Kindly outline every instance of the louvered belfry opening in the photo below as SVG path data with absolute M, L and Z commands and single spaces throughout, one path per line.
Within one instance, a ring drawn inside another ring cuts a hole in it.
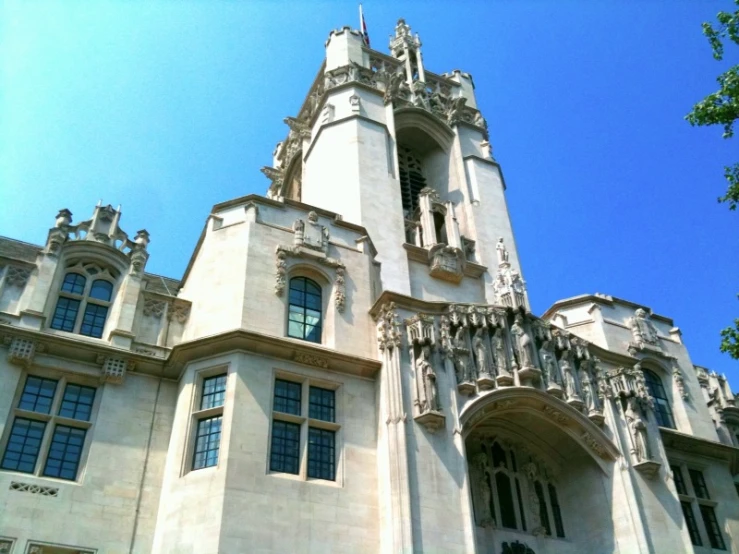
M 413 151 L 406 147 L 398 145 L 399 170 L 399 174 L 404 215 L 406 219 L 412 219 L 418 204 L 418 196 L 421 190 L 427 186 L 426 181 L 423 175 L 421 162 L 419 158 Z

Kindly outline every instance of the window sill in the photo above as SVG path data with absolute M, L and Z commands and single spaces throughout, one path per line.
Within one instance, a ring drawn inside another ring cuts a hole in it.
M 304 483 L 308 483 L 316 485 L 325 486 L 336 488 L 342 488 L 342 485 L 337 482 L 339 481 L 332 481 L 315 478 L 308 478 L 298 474 L 293 474 L 268 470 L 267 475 L 289 481 L 294 481 Z

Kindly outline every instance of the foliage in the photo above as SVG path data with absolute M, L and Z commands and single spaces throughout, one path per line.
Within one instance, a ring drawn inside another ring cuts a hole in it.
M 733 127 L 735 122 L 739 117 L 739 65 L 735 65 L 717 77 L 719 89 L 696 104 L 686 118 L 690 124 L 700 126 L 723 125 L 723 138 L 732 138 L 734 131 Z M 708 39 L 713 51 L 713 56 L 716 60 L 723 61 L 724 51 L 724 43 L 727 39 L 739 46 L 739 8 L 734 13 L 720 11 L 717 16 L 718 24 L 703 23 L 703 33 Z M 726 194 L 719 198 L 719 202 L 728 202 L 730 210 L 735 210 L 739 204 L 739 163 L 724 167 L 724 175 L 729 185 Z M 739 7 L 739 0 L 734 0 L 735 4 Z
M 696 104 L 686 118 L 690 124 L 700 126 L 723 125 L 723 138 L 727 139 L 733 137 L 735 120 L 739 119 L 739 65 L 735 65 L 717 77 L 719 89 Z M 714 60 L 722 61 L 724 54 L 724 41 L 729 40 L 739 46 L 739 9 L 732 13 L 722 11 L 717 14 L 718 24 L 702 23 L 703 33 L 707 38 L 712 48 Z M 735 210 L 739 202 L 739 163 L 724 167 L 724 173 L 728 186 L 726 194 L 719 198 L 719 202 L 728 202 L 730 210 Z M 720 351 L 728 354 L 735 359 L 739 359 L 739 319 L 735 319 L 733 327 L 729 326 L 721 331 L 721 340 Z M 739 8 L 739 0 L 733 1 Z

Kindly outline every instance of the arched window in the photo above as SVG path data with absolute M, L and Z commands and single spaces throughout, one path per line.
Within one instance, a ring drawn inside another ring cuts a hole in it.
M 56 306 L 51 321 L 51 328 L 97 338 L 102 338 L 105 325 L 113 294 L 113 288 L 112 277 L 109 272 L 91 264 L 84 265 L 80 264 L 71 269 L 65 276 L 61 286 Z
M 526 531 L 530 522 L 531 533 L 561 537 L 565 537 L 561 511 L 555 486 L 549 480 L 548 471 L 541 463 L 534 460 L 528 453 L 519 451 L 518 460 L 513 448 L 504 446 L 496 440 L 491 444 L 482 443 L 480 452 L 474 455 L 470 462 L 473 502 L 477 524 L 483 526 L 500 523 L 501 527 Z M 523 459 L 523 467 L 517 464 Z
M 654 398 L 655 405 L 654 406 L 655 415 L 659 426 L 676 429 L 676 428 L 671 408 L 661 379 L 656 373 L 648 369 L 643 369 L 645 383 L 650 395 Z
M 289 296 L 288 331 L 288 337 L 319 343 L 321 342 L 322 324 L 322 296 L 321 287 L 313 281 L 304 277 L 295 277 L 290 279 Z
M 419 157 L 409 148 L 399 145 L 398 150 L 399 174 L 403 211 L 407 220 L 413 218 L 415 210 L 418 206 L 418 195 L 421 190 L 426 187 L 426 180 L 423 174 L 422 164 Z

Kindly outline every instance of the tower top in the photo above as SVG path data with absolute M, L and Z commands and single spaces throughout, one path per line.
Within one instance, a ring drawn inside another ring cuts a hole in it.
M 389 46 L 393 57 L 403 59 L 408 52 L 414 52 L 421 47 L 421 43 L 419 35 L 413 36 L 410 27 L 402 17 L 397 22 L 395 29 L 395 36 L 391 36 Z

